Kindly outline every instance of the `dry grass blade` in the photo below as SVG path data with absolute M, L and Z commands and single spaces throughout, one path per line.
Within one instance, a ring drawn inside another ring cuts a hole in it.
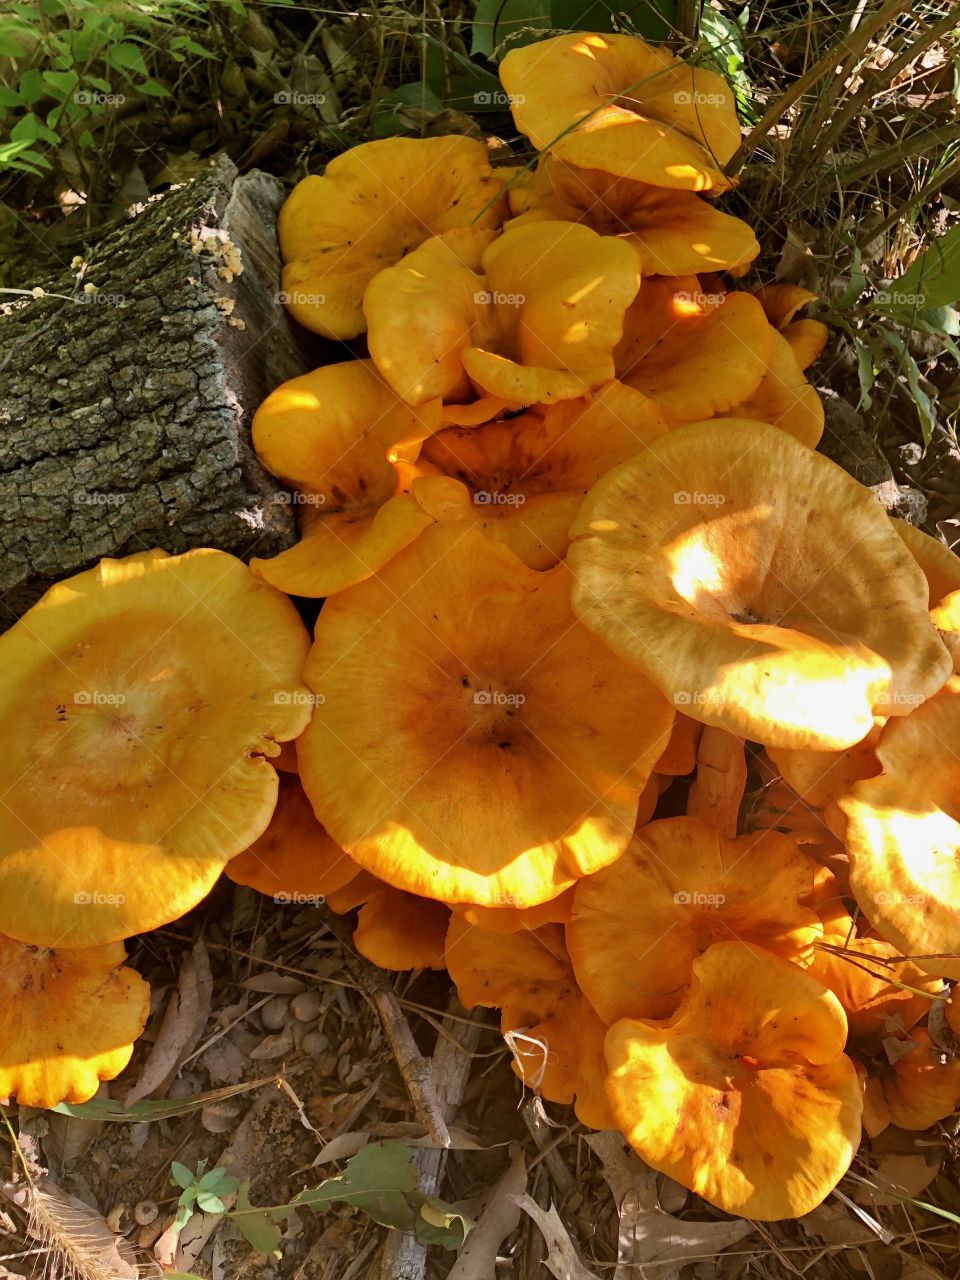
M 45 1255 L 43 1271 L 44 1280 L 136 1280 L 142 1273 L 132 1260 L 123 1255 L 116 1236 L 101 1215 L 84 1203 L 68 1195 L 52 1183 L 0 1184 L 2 1195 L 24 1213 L 27 1219 L 26 1231 L 29 1237 L 37 1242 Z

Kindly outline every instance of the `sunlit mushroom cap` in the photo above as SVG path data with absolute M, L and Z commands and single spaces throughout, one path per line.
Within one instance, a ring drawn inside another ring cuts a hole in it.
M 312 175 L 298 183 L 281 210 L 278 221 L 278 234 L 285 265 L 282 282 L 287 309 L 306 327 L 329 338 L 350 339 L 365 328 L 361 304 L 365 287 L 379 270 L 394 263 L 426 239 L 456 227 L 475 225 L 484 228 L 498 226 L 505 210 L 502 180 L 490 170 L 485 146 L 474 139 L 454 135 L 421 139 L 395 138 L 358 144 L 328 163 L 323 177 Z
M 716 944 L 695 962 L 692 986 L 678 1013 L 666 1024 L 623 1019 L 609 1029 L 604 1046 L 609 1070 L 607 1094 L 619 1128 L 644 1161 L 727 1212 L 763 1221 L 800 1216 L 821 1204 L 847 1170 L 859 1144 L 862 1091 L 853 1063 L 843 1053 L 848 1026 L 837 998 L 803 970 L 775 956 L 732 940 Z
M 538 150 L 550 149 L 551 154 L 570 163 L 657 186 L 689 191 L 724 189 L 732 184 L 721 172 L 740 144 L 740 131 L 732 92 L 721 75 L 682 62 L 663 48 L 656 48 L 633 36 L 571 32 L 509 51 L 500 66 L 501 83 L 510 97 L 514 122 Z
M 469 924 L 479 927 L 486 932 L 510 934 L 524 930 L 535 930 L 550 923 L 567 924 L 572 909 L 574 888 L 570 888 L 551 900 L 530 908 L 519 908 L 508 904 L 495 907 L 482 907 L 466 903 L 453 904 L 452 909 Z
M 312 702 L 299 677 L 310 641 L 292 604 L 256 578 L 242 562 L 224 552 L 200 549 L 176 557 L 157 551 L 106 561 L 51 588 L 0 640 L 0 668 L 4 673 L 0 707 L 10 736 L 0 773 L 6 801 L 0 820 L 0 924 L 6 934 L 40 945 L 83 947 L 121 939 L 177 919 L 205 896 L 230 858 L 249 846 L 267 827 L 275 805 L 279 780 L 269 761 L 279 742 L 296 737 L 311 716 Z
M 939 979 L 930 977 L 914 964 L 903 959 L 894 946 L 882 940 L 866 937 L 852 937 L 846 945 L 833 950 L 818 948 L 808 971 L 837 995 L 847 1015 L 851 1042 L 869 1051 L 875 1051 L 890 1027 L 889 1019 L 897 1018 L 904 1029 L 908 1030 L 929 1013 L 933 1003 L 930 998 L 940 987 Z
M 786 336 L 771 328 L 769 332 L 769 349 L 765 371 L 755 390 L 729 410 L 729 417 L 747 418 L 773 425 L 812 449 L 820 442 L 824 425 L 824 408 L 817 391 L 805 378 L 802 365 Z
M 508 200 L 517 220 L 509 225 L 549 218 L 584 222 L 603 234 L 620 236 L 634 247 L 640 259 L 642 275 L 679 276 L 749 264 L 761 251 L 753 231 L 746 222 L 721 211 L 695 193 L 652 186 L 595 169 L 584 169 L 558 160 L 546 153 L 529 181 L 517 184 L 508 190 Z
M 509 547 L 532 569 L 548 569 L 564 557 L 568 543 L 568 532 L 588 489 L 610 468 L 641 450 L 667 429 L 654 404 L 639 392 L 612 380 L 591 396 L 550 406 L 513 418 L 476 427 L 445 429 L 422 442 L 417 461 L 411 465 L 411 495 L 436 520 L 466 519 Z
M 326 833 L 315 817 L 296 774 L 285 773 L 280 776 L 277 805 L 267 830 L 250 848 L 230 860 L 224 870 L 229 879 L 238 884 L 249 886 L 281 902 L 295 900 L 302 896 L 322 896 L 342 888 L 359 874 L 360 869 Z
M 782 335 L 789 345 L 800 369 L 804 371 L 818 359 L 829 340 L 830 332 L 827 326 L 818 320 L 804 318 L 793 321 L 782 330 Z
M 614 1127 L 603 1088 L 604 1075 L 603 1040 L 605 1028 L 576 985 L 560 929 L 556 924 L 504 936 L 475 927 L 455 915 L 451 920 L 446 943 L 446 963 L 460 999 L 467 1009 L 479 1006 L 501 1008 L 501 1030 L 512 1052 L 514 1071 L 528 1085 L 550 1101 L 574 1104 L 578 1117 L 588 1126 L 600 1129 Z
M 847 792 L 855 782 L 872 777 L 880 772 L 880 764 L 876 754 L 876 745 L 882 731 L 883 723 L 876 723 L 861 741 L 840 752 L 829 752 L 812 749 L 791 749 L 768 747 L 766 752 L 789 786 L 807 803 L 821 810 Z
M 792 283 L 778 282 L 758 288 L 753 294 L 761 304 L 771 325 L 782 332 L 794 320 L 801 309 L 817 300 L 818 295 L 802 286 Z
M 392 446 L 411 437 L 424 437 L 441 424 L 441 408 L 438 402 L 416 411 L 399 400 L 368 359 L 326 366 L 284 383 L 267 397 L 256 413 L 253 426 L 253 443 L 265 467 L 295 489 L 301 537 L 297 545 L 269 559 L 254 558 L 250 565 L 261 578 L 287 593 L 312 597 L 327 596 L 371 575 L 433 521 L 408 495 L 397 493 L 398 475 L 387 456 Z
M 639 260 L 630 245 L 572 222 L 544 221 L 510 229 L 498 237 L 480 231 L 456 232 L 426 242 L 401 262 L 379 273 L 371 282 L 364 299 L 370 354 L 383 376 L 402 399 L 418 406 L 438 397 L 448 401 L 466 400 L 470 393 L 497 398 L 515 407 L 576 398 L 614 377 L 613 350 L 621 336 L 624 313 L 639 286 Z
M 948 596 L 960 589 L 960 557 L 938 540 L 902 520 L 891 518 L 891 525 L 905 544 L 926 578 L 929 590 L 929 606 L 933 609 Z
M 697 958 L 716 942 L 737 936 L 746 945 L 764 947 L 788 959 L 809 963 L 821 928 L 815 912 L 800 902 L 813 888 L 814 865 L 788 837 L 775 832 L 763 832 L 730 840 L 694 817 L 657 820 L 640 829 L 622 858 L 576 885 L 571 920 L 565 935 L 579 984 L 606 1024 L 625 1017 L 662 1018 L 679 1006 Z
M 395 887 L 450 902 L 529 907 L 554 898 L 577 878 L 616 858 L 628 844 L 642 793 L 670 732 L 674 713 L 644 677 L 575 622 L 569 603 L 570 579 L 564 564 L 543 574 L 527 569 L 511 552 L 474 530 L 436 524 L 376 577 L 325 603 L 305 677 L 322 700 L 298 747 L 303 785 L 326 829 L 363 867 Z
M 880 1131 L 886 1122 L 909 1131 L 925 1130 L 949 1116 L 960 1103 L 960 1059 L 944 1060 L 944 1056 L 932 1042 L 927 1028 L 912 1029 L 909 1038 L 915 1047 L 891 1065 L 881 1063 L 872 1068 L 867 1083 L 873 1133 Z
M 114 1079 L 129 1062 L 135 1041 L 143 1030 L 149 1012 L 150 988 L 132 969 L 122 966 L 126 955 L 122 942 L 74 950 L 39 948 L 0 936 L 0 1098 L 9 1098 L 29 1107 L 52 1108 L 62 1102 L 81 1103 L 95 1095 L 101 1081 Z
M 445 968 L 445 943 L 450 911 L 444 904 L 384 886 L 382 890 L 372 895 L 360 908 L 353 940 L 359 953 L 381 968 L 394 971 L 429 969 L 441 970 Z
M 721 420 L 678 427 L 602 479 L 590 492 L 571 531 L 568 562 L 574 575 L 573 607 L 589 628 L 645 672 L 686 715 L 771 746 L 843 749 L 863 739 L 877 715 L 903 716 L 941 686 L 950 670 L 950 658 L 927 614 L 924 578 L 871 494 L 832 462 L 771 427 L 747 421 Z
M 676 278 L 646 277 L 624 320 L 623 335 L 614 355 L 618 378 L 651 398 L 670 423 L 675 424 L 708 418 L 729 411 L 756 391 L 766 371 L 773 332 L 758 301 L 747 293 L 705 293 L 695 275 Z
M 880 934 L 929 973 L 960 979 L 957 924 L 960 901 L 960 784 L 954 745 L 960 741 L 960 681 L 954 676 L 940 692 L 904 717 L 889 719 L 875 747 L 882 773 L 857 783 L 837 802 L 848 819 L 846 841 L 851 861 L 850 886 L 861 908 Z
M 700 722 L 678 712 L 671 735 L 664 753 L 656 763 L 655 768 L 656 773 L 669 777 L 676 776 L 684 776 L 692 773 L 696 766 L 698 745 L 703 726 Z

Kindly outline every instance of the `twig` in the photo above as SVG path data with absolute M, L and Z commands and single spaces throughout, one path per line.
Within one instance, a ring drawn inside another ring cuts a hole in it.
M 770 130 L 799 98 L 846 59 L 852 49 L 866 43 L 874 33 L 911 5 L 912 0 L 889 0 L 868 22 L 859 26 L 829 48 L 824 56 L 820 59 L 783 94 L 771 105 L 726 166 L 725 173 L 729 175 L 736 173 Z
M 460 1104 L 469 1078 L 473 1056 L 479 1041 L 482 1011 L 476 1011 L 472 1020 L 463 1021 L 464 1011 L 456 996 L 452 996 L 447 1013 L 452 1016 L 444 1021 L 444 1031 L 438 1038 L 432 1061 L 433 1080 L 446 1123 L 452 1120 Z M 393 1233 L 387 1236 L 380 1263 L 380 1280 L 424 1280 L 426 1265 L 426 1249 L 411 1233 Z M 441 1184 L 446 1152 L 437 1148 L 421 1148 L 413 1160 L 420 1174 L 420 1188 L 426 1195 L 436 1195 Z
M 346 967 L 357 982 L 358 987 L 374 1007 L 414 1108 L 417 1118 L 437 1147 L 450 1146 L 450 1137 L 433 1080 L 431 1062 L 422 1056 L 389 979 L 384 972 L 353 950 L 351 931 L 345 921 L 324 906 L 317 906 L 325 927 L 343 944 Z
M 540 1100 L 536 1098 L 528 1098 L 523 1104 L 521 1111 L 524 1121 L 539 1151 L 548 1174 L 560 1193 L 563 1204 L 567 1204 L 577 1192 L 576 1181 L 559 1152 L 553 1135 L 549 1133 L 542 1117 Z
M 960 173 L 960 157 L 958 157 L 921 187 L 906 201 L 895 209 L 890 214 L 867 225 L 860 235 L 860 246 L 868 244 L 906 217 L 914 208 L 926 202 L 928 198 L 941 188 L 956 175 Z

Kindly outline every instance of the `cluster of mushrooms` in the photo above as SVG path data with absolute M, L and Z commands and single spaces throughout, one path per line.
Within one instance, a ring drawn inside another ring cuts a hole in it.
M 257 412 L 253 442 L 265 466 L 295 491 L 302 535 L 293 549 L 247 564 L 216 550 L 111 560 L 56 586 L 0 640 L 5 748 L 0 832 L 0 1091 L 35 1106 L 85 1098 L 124 1067 L 148 1011 L 146 984 L 123 965 L 123 939 L 174 920 L 201 900 L 221 874 L 285 903 L 357 911 L 356 948 L 386 969 L 447 968 L 464 1005 L 495 1007 L 522 1081 L 596 1129 L 618 1129 L 645 1161 L 727 1212 L 768 1221 L 804 1214 L 821 1203 L 848 1169 L 864 1130 L 924 1129 L 950 1114 L 960 1097 L 949 980 L 960 977 L 960 680 L 960 560 L 932 538 L 888 517 L 869 491 L 818 452 L 822 405 L 803 374 L 827 339 L 822 323 L 796 317 L 811 295 L 790 285 L 736 289 L 760 249 L 750 227 L 714 206 L 741 132 L 724 80 L 627 35 L 570 34 L 511 51 L 501 65 L 516 124 L 539 154 L 527 168 L 490 165 L 497 153 L 467 136 L 385 140 L 357 146 L 296 187 L 280 215 L 284 299 L 298 321 L 352 354 L 278 387 Z M 323 599 L 312 643 L 290 596 Z

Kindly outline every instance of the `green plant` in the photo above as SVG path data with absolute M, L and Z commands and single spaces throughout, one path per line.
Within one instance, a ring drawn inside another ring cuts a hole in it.
M 196 1210 L 211 1214 L 224 1214 L 227 1210 L 223 1199 L 235 1193 L 240 1185 L 239 1179 L 227 1174 L 223 1168 L 215 1168 L 206 1173 L 206 1160 L 200 1160 L 195 1171 L 176 1161 L 171 1164 L 171 1181 L 181 1188 L 175 1220 L 176 1229 L 181 1231 Z

